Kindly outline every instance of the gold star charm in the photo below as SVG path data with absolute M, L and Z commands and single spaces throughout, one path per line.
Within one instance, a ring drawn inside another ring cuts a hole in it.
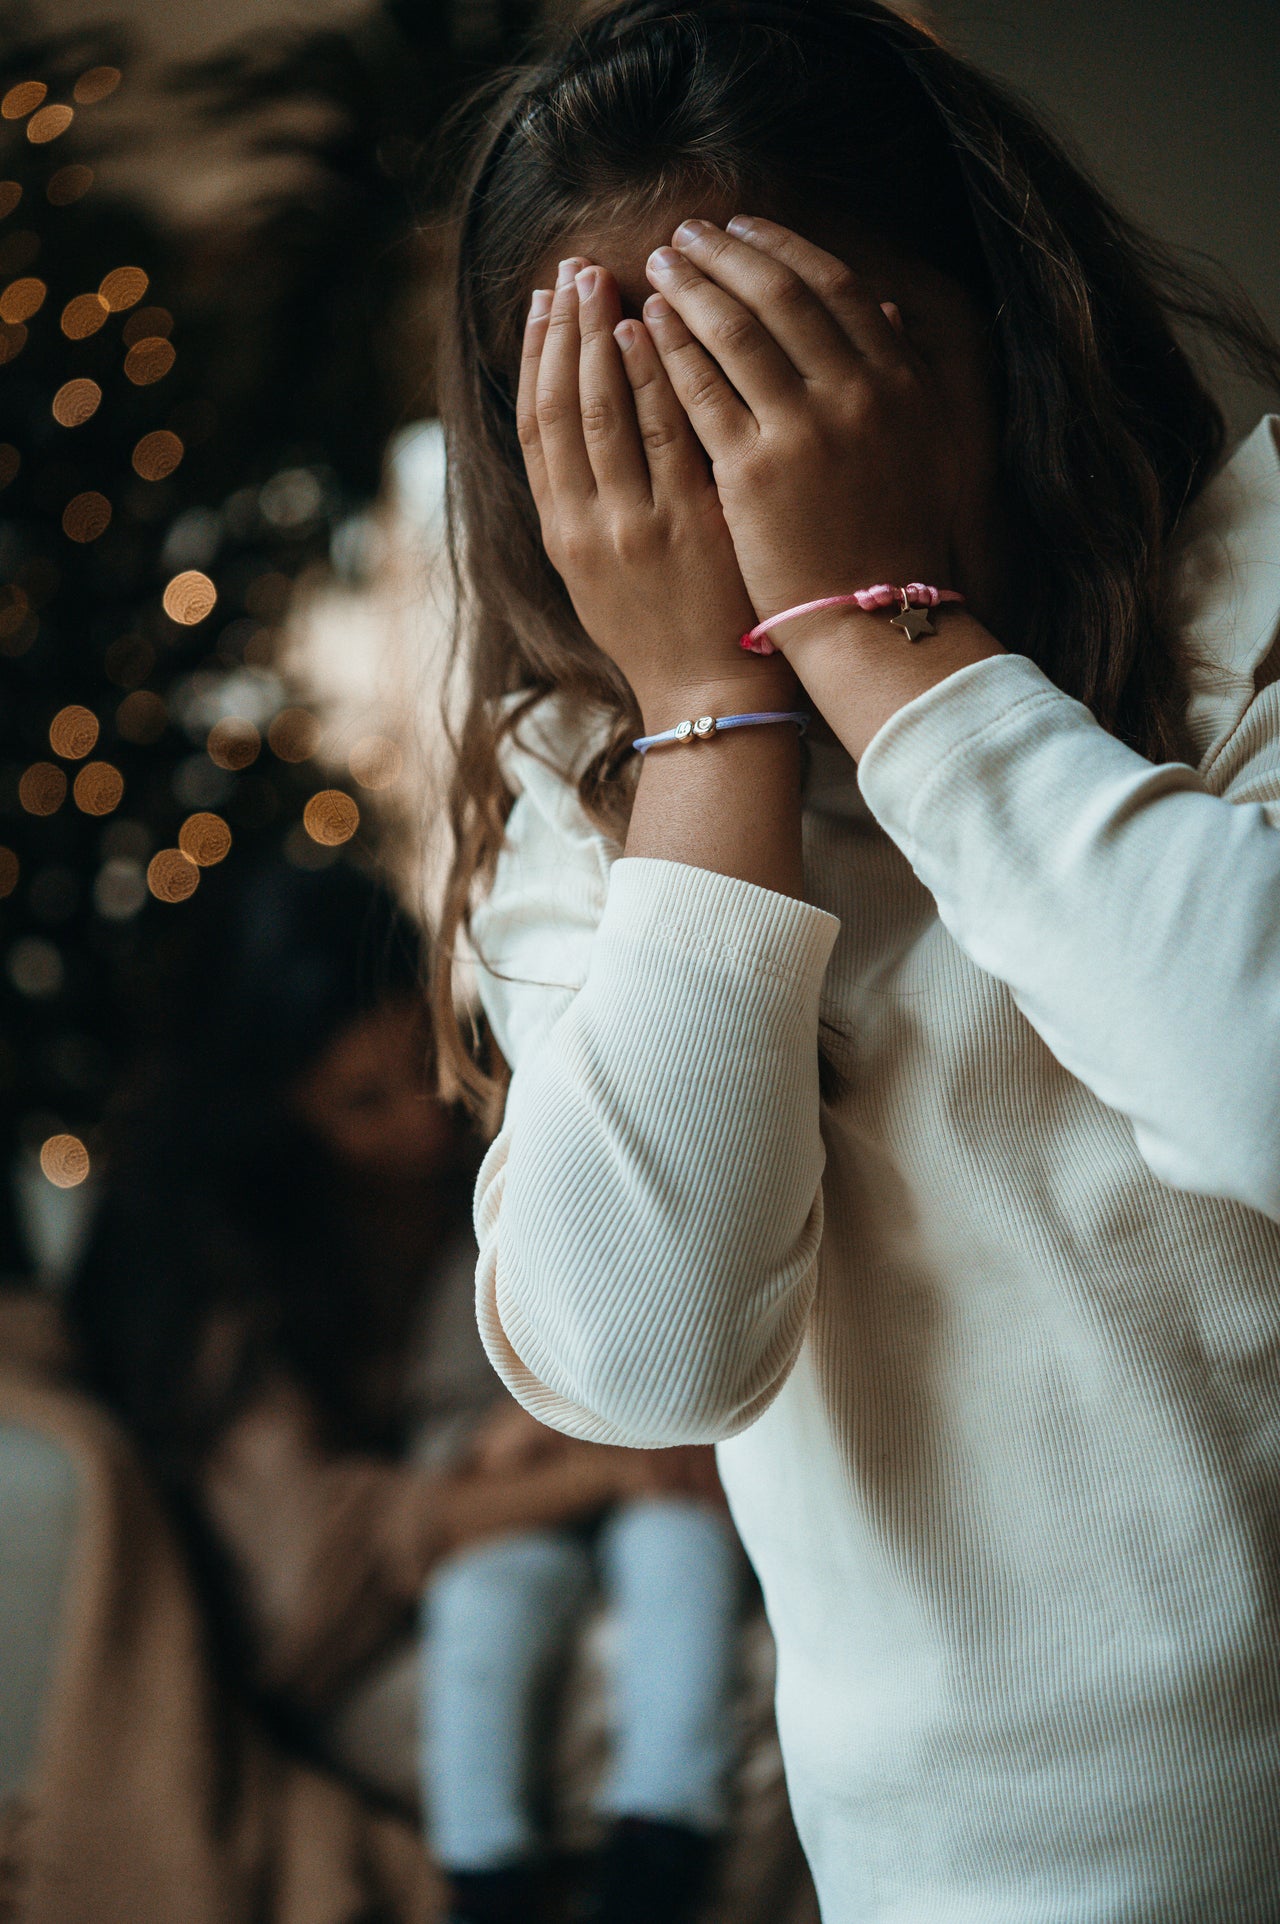
M 890 621 L 890 625 L 900 630 L 912 644 L 924 636 L 936 635 L 937 631 L 930 621 L 928 610 L 909 605 L 904 595 L 902 609 Z

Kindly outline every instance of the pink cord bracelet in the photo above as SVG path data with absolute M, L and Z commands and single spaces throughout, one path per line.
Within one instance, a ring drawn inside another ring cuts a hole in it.
M 899 612 L 889 624 L 901 629 L 911 641 L 937 632 L 924 615 L 910 613 L 911 609 L 930 609 L 944 603 L 962 603 L 965 597 L 954 589 L 940 589 L 925 583 L 915 582 L 902 586 L 882 584 L 844 594 L 813 600 L 785 610 L 763 621 L 740 637 L 739 647 L 759 655 L 769 655 L 778 651 L 768 637 L 768 631 L 785 621 L 830 607 L 855 604 L 867 612 L 897 604 Z

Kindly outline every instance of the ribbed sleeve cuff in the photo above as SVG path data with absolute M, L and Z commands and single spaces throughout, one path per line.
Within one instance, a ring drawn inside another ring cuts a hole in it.
M 617 860 L 612 867 L 607 901 L 597 934 L 597 943 L 653 944 L 668 953 L 681 953 L 709 960 L 719 957 L 759 976 L 817 990 L 841 926 L 837 917 L 800 900 L 709 870 L 657 858 L 628 857 Z
M 929 842 L 931 819 L 940 808 L 949 816 L 964 808 L 971 792 L 988 784 L 995 770 L 1007 777 L 1050 709 L 1065 706 L 1073 711 L 1073 720 L 1091 719 L 1083 708 L 1055 685 L 1028 657 L 1006 653 L 969 664 L 897 711 L 875 734 L 858 763 L 858 784 L 872 813 L 914 865 L 917 848 Z

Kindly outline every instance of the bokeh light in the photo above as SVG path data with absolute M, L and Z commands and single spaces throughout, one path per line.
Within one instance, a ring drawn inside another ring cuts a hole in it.
M 352 747 L 348 760 L 352 776 L 363 787 L 376 791 L 394 786 L 403 772 L 403 754 L 399 744 L 389 737 L 379 734 L 372 734 L 361 738 Z
M 214 812 L 200 811 L 189 816 L 183 824 L 179 833 L 179 849 L 190 861 L 201 867 L 213 866 L 225 859 L 232 845 L 231 831 L 225 820 Z
M 63 167 L 51 176 L 46 187 L 46 196 L 51 205 L 68 206 L 83 197 L 94 183 L 94 171 L 87 165 L 78 163 Z
M 112 513 L 111 503 L 97 490 L 87 490 L 76 496 L 67 504 L 62 517 L 62 527 L 68 538 L 80 543 L 89 543 L 100 538 L 110 524 Z
M 167 726 L 168 716 L 165 701 L 152 690 L 138 689 L 121 701 L 116 711 L 116 728 L 122 738 L 136 745 L 149 746 L 159 740 Z
M 319 740 L 320 728 L 317 719 L 308 709 L 291 707 L 281 711 L 273 718 L 268 730 L 268 742 L 275 755 L 285 763 L 300 763 L 313 754 Z
M 179 435 L 164 429 L 151 432 L 141 438 L 133 450 L 132 466 L 142 479 L 150 481 L 160 481 L 172 474 L 182 461 L 185 450 Z
M 308 801 L 304 810 L 303 821 L 306 832 L 314 842 L 324 847 L 335 847 L 347 842 L 356 832 L 360 819 L 359 809 L 353 798 L 341 790 L 329 789 L 314 794 Z
M 18 324 L 29 320 L 43 306 L 47 293 L 46 283 L 37 277 L 29 276 L 13 280 L 0 295 L 0 319 L 11 324 Z
M 57 1133 L 46 1139 L 40 1150 L 40 1167 L 48 1181 L 59 1188 L 72 1188 L 84 1182 L 90 1173 L 90 1157 L 86 1146 L 80 1138 L 70 1133 Z
M 167 615 L 180 625 L 193 626 L 206 619 L 216 605 L 217 591 L 209 577 L 199 570 L 187 570 L 172 578 L 166 587 L 162 599 L 162 604 Z
M 167 338 L 174 325 L 173 315 L 166 309 L 159 306 L 147 306 L 132 313 L 122 327 L 122 340 L 127 347 L 147 337 Z
M 73 99 L 81 105 L 94 104 L 109 96 L 121 83 L 122 75 L 119 69 L 110 65 L 99 65 L 88 70 L 79 77 L 73 89 Z
M 134 266 L 121 266 L 108 273 L 99 285 L 98 293 L 112 311 L 117 312 L 136 306 L 146 292 L 149 284 L 149 277 L 141 268 Z
M 76 427 L 84 424 L 95 414 L 102 400 L 102 390 L 96 382 L 86 377 L 68 380 L 58 390 L 53 399 L 51 410 L 55 420 L 64 427 Z
M 110 311 L 105 301 L 98 293 L 87 293 L 73 297 L 63 309 L 60 322 L 62 332 L 70 339 L 77 340 L 87 338 L 98 331 L 104 324 Z
M 65 104 L 51 104 L 38 109 L 28 122 L 26 130 L 27 138 L 32 144 L 46 144 L 57 138 L 70 127 L 74 119 L 74 108 Z
M 158 851 L 152 858 L 147 869 L 147 885 L 155 898 L 165 903 L 178 903 L 193 894 L 199 883 L 199 868 L 179 848 L 169 848 Z
M 230 717 L 217 722 L 210 731 L 206 743 L 207 754 L 217 767 L 236 772 L 252 764 L 260 753 L 261 739 L 258 729 L 248 720 L 237 717 Z
M 15 359 L 25 346 L 29 333 L 23 324 L 13 325 L 0 323 L 0 365 Z
M 16 852 L 6 846 L 0 846 L 0 899 L 11 895 L 17 887 L 20 875 L 20 863 Z
M 0 219 L 4 218 L 18 206 L 22 197 L 22 188 L 19 182 L 11 180 L 0 181 Z
M 16 477 L 21 467 L 21 456 L 19 451 L 12 443 L 0 443 L 0 489 L 7 488 Z
M 175 351 L 167 339 L 158 336 L 141 339 L 129 348 L 124 364 L 124 372 L 133 385 L 142 386 L 153 384 L 163 378 L 171 369 L 176 358 Z
M 49 729 L 50 746 L 57 755 L 69 760 L 81 760 L 91 752 L 97 742 L 99 734 L 99 722 L 93 711 L 81 705 L 73 704 L 63 708 L 54 716 Z
M 93 761 L 86 764 L 75 777 L 73 796 L 76 806 L 87 815 L 98 817 L 111 813 L 119 804 L 124 792 L 124 782 L 121 773 L 113 764 L 103 761 Z
M 23 773 L 19 781 L 18 792 L 21 806 L 28 813 L 35 816 L 50 816 L 61 806 L 67 791 L 66 773 L 53 762 L 37 762 L 30 765 Z
M 0 116 L 7 120 L 23 118 L 41 105 L 48 93 L 47 85 L 39 81 L 26 81 L 11 86 L 0 99 Z

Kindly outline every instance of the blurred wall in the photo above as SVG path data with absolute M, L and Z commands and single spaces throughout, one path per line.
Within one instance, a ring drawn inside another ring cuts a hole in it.
M 1231 269 L 1280 334 L 1280 11 L 1272 0 L 1046 0 L 1002 0 L 936 0 L 923 11 L 934 26 L 978 62 L 1012 83 L 1049 114 L 1059 129 L 1075 139 L 1094 171 L 1131 214 L 1169 240 L 1208 252 Z M 1251 426 L 1264 406 L 1280 408 L 1280 396 L 1267 397 L 1237 380 L 1222 384 L 1238 431 Z

